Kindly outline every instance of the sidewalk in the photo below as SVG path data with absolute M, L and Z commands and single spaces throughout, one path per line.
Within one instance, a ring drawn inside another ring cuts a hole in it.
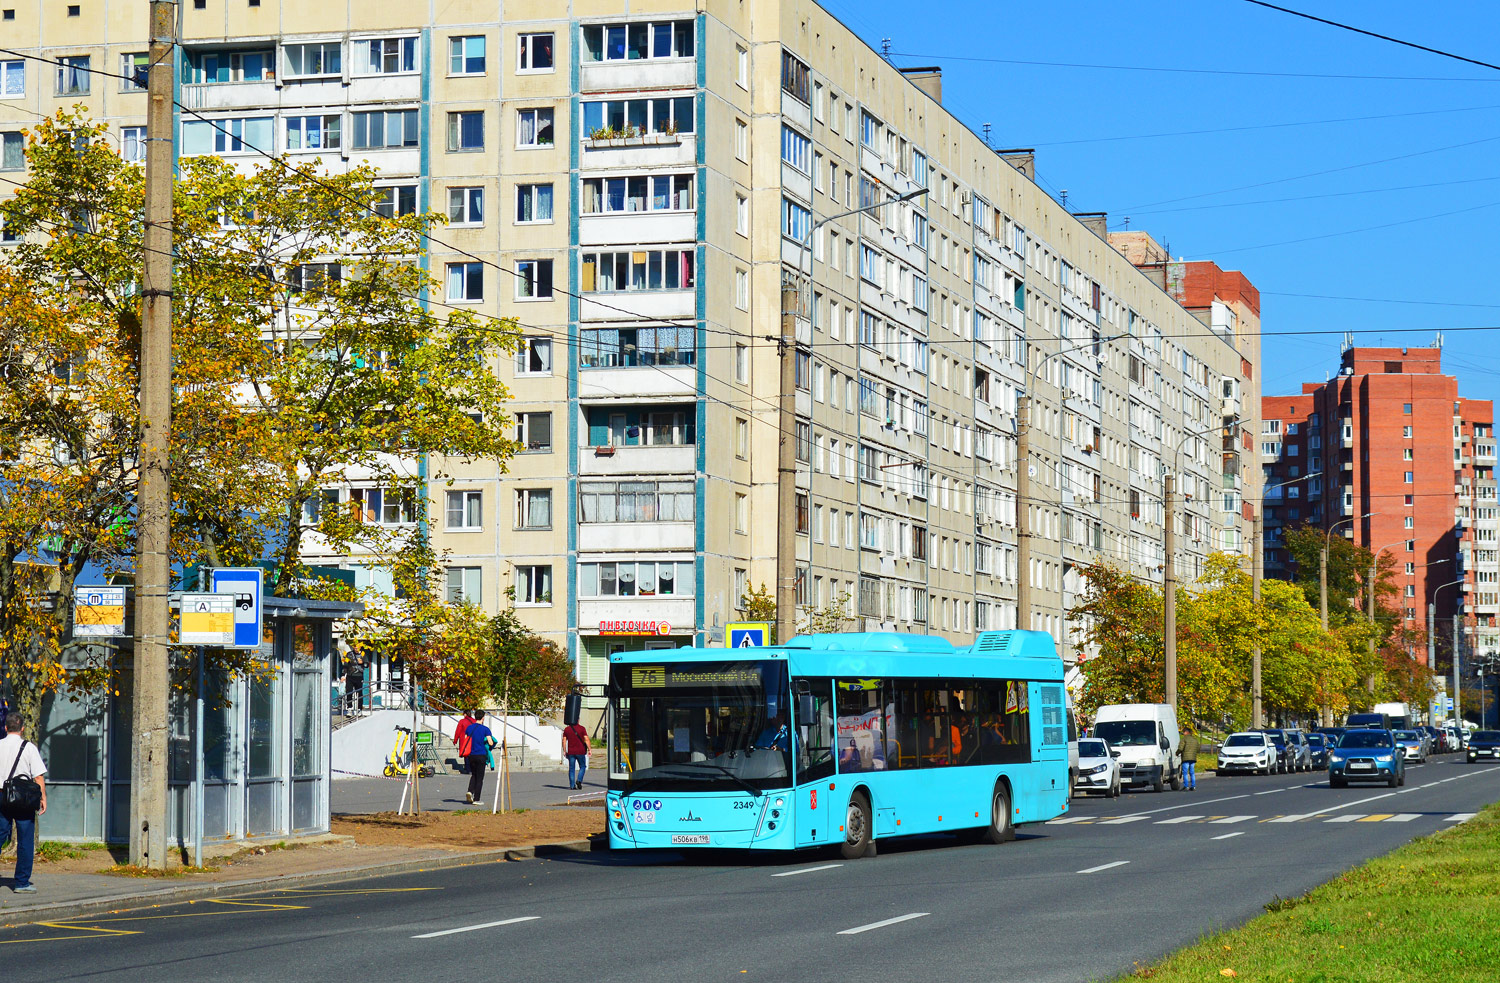
M 600 808 L 605 785 L 603 771 L 589 768 L 582 791 L 568 789 L 566 770 L 554 772 L 515 772 L 510 776 L 511 808 L 534 809 L 569 805 L 569 798 Z M 344 778 L 332 782 L 330 788 L 330 809 L 333 814 L 367 814 L 397 810 L 406 780 L 371 778 Z M 461 774 L 438 775 L 419 780 L 422 810 L 447 811 L 492 807 L 500 774 L 491 770 L 485 776 L 483 804 L 471 804 L 464 802 L 470 776 Z

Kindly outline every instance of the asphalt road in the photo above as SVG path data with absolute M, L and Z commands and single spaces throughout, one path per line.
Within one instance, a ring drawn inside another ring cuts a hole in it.
M 1360 861 L 1457 822 L 1500 797 L 1500 768 L 1446 756 L 1410 769 L 1405 789 L 1362 786 L 1333 791 L 1319 774 L 1206 779 L 1195 793 L 1128 793 L 1119 799 L 1076 802 L 1066 820 L 1024 830 L 1016 843 L 971 847 L 942 836 L 882 843 L 879 858 L 846 863 L 827 853 L 768 858 L 618 853 L 453 868 L 297 891 L 281 891 L 0 932 L 8 962 L 36 980 L 404 980 L 530 979 L 607 981 L 706 980 L 945 980 L 1104 981 L 1197 939 L 1204 932 L 1245 921 L 1276 896 L 1296 896 Z

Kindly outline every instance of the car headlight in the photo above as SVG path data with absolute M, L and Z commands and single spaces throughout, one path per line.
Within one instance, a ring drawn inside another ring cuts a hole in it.
M 1154 757 L 1147 757 L 1142 759 L 1138 763 L 1138 765 L 1144 767 L 1155 767 L 1158 763 Z
M 1101 773 L 1107 771 L 1110 766 L 1107 764 L 1100 764 L 1082 771 L 1082 775 L 1092 775 Z
M 1394 759 L 1394 755 L 1390 752 L 1375 755 L 1375 760 L 1382 762 L 1392 762 Z

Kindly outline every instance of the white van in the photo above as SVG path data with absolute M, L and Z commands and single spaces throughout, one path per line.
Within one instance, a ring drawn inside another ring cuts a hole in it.
M 1174 708 L 1165 704 L 1124 704 L 1098 707 L 1090 736 L 1103 737 L 1119 755 L 1121 784 L 1132 786 L 1147 785 L 1161 792 L 1168 783 L 1175 790 L 1181 790 L 1181 741 Z

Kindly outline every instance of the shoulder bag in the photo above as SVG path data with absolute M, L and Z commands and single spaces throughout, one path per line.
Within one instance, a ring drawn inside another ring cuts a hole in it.
M 28 819 L 35 815 L 40 808 L 41 800 L 41 786 L 30 776 L 16 776 L 16 771 L 29 742 L 23 740 L 17 754 L 9 775 L 0 789 L 0 809 L 8 819 Z

